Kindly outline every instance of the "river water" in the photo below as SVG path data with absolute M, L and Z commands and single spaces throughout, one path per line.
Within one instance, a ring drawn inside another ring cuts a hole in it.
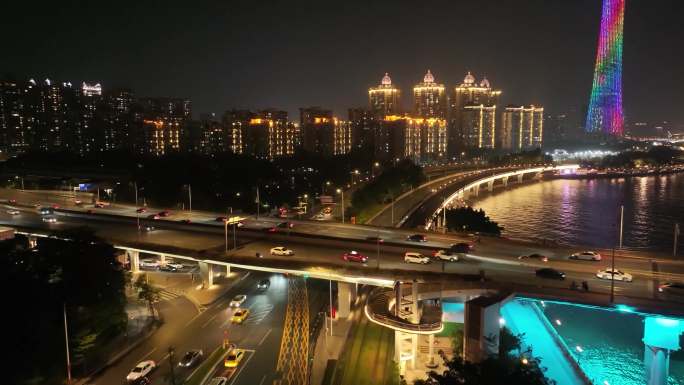
M 510 186 L 505 190 L 497 190 L 491 195 L 481 195 L 477 201 L 471 202 L 475 207 L 483 209 L 491 219 L 504 226 L 504 235 L 512 238 L 531 239 L 545 238 L 569 244 L 609 248 L 618 243 L 618 233 L 620 204 L 624 206 L 623 246 L 627 248 L 672 251 L 675 222 L 684 230 L 684 173 L 659 176 L 578 180 L 558 179 L 532 183 L 520 186 Z M 684 253 L 684 247 L 679 247 L 680 254 Z M 680 246 L 684 236 L 680 236 Z

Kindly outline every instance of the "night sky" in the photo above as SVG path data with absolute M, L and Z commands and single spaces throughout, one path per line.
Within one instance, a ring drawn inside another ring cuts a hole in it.
M 581 111 L 590 91 L 601 10 L 601 0 L 381 1 L 368 0 L 331 2 L 183 1 L 134 2 L 116 1 L 55 1 L 51 2 L 15 1 L 2 5 L 0 74 L 73 81 L 100 81 L 105 88 L 128 86 L 141 96 L 172 96 L 192 98 L 195 117 L 204 112 L 222 112 L 230 107 L 249 108 L 277 107 L 290 111 L 292 120 L 298 119 L 297 107 L 315 105 L 332 108 L 339 117 L 346 117 L 346 107 L 367 105 L 367 88 L 378 83 L 386 71 L 403 90 L 403 107 L 410 108 L 410 89 L 430 68 L 438 81 L 449 86 L 460 83 L 468 69 L 479 79 L 485 73 L 495 88 L 503 89 L 502 104 L 543 104 L 549 112 Z M 684 4 L 681 0 L 627 0 L 625 22 L 624 73 L 625 110 L 630 120 L 670 120 L 684 124 L 683 24 Z

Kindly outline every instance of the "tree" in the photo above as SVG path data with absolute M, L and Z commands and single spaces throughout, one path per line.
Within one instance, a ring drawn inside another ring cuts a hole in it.
M 476 210 L 471 207 L 461 207 L 459 208 L 448 209 L 446 212 L 446 220 L 447 226 L 450 231 L 466 231 L 477 232 L 500 235 L 503 228 L 496 222 L 491 220 L 482 209 Z
M 134 287 L 138 289 L 138 298 L 142 300 L 147 302 L 149 311 L 151 316 L 156 320 L 156 315 L 155 311 L 154 304 L 160 300 L 160 290 L 157 288 L 149 284 L 147 278 L 146 274 L 141 274 L 134 283 Z

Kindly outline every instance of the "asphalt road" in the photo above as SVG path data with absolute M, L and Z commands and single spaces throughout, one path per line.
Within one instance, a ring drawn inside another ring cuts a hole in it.
M 266 373 L 274 373 L 279 350 L 284 310 L 287 304 L 287 281 L 282 275 L 271 275 L 254 272 L 233 287 L 219 300 L 200 313 L 190 301 L 183 297 L 158 303 L 158 308 L 166 322 L 152 336 L 114 365 L 92 380 L 89 384 L 104 385 L 121 385 L 129 371 L 139 362 L 145 360 L 154 360 L 159 366 L 149 377 L 153 384 L 163 384 L 170 383 L 170 370 L 168 347 L 172 345 L 175 349 L 174 370 L 177 380 L 185 379 L 191 375 L 195 368 L 182 368 L 177 366 L 178 361 L 187 350 L 194 349 L 202 349 L 206 357 L 223 343 L 224 330 L 228 332 L 229 342 L 236 344 L 240 348 L 248 350 L 248 355 L 231 379 L 231 384 L 254 384 L 259 382 Z M 247 294 L 247 299 L 243 306 L 250 309 L 251 313 L 243 325 L 231 324 L 230 319 L 234 311 L 229 305 L 230 299 L 237 294 Z M 270 288 L 263 292 L 257 290 L 256 283 L 263 278 L 269 278 L 271 282 Z

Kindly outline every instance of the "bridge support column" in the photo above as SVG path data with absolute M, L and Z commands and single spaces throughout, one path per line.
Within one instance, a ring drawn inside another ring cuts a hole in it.
M 165 254 L 159 254 L 160 263 L 161 265 L 165 265 L 166 263 L 166 258 Z
M 408 361 L 410 369 L 415 369 L 416 365 L 417 345 L 418 335 L 406 333 L 399 331 L 395 331 L 395 342 L 394 361 L 399 365 L 400 375 L 405 375 L 407 363 Z
M 500 307 L 507 297 L 499 296 L 486 297 L 477 297 L 465 303 L 465 315 L 464 358 L 468 361 L 477 363 L 485 359 L 490 356 L 498 354 L 500 331 L 501 326 L 500 321 Z
M 543 173 L 539 172 L 534 175 L 534 179 L 539 180 L 543 179 L 542 178 L 542 174 Z
M 646 385 L 666 385 L 669 374 L 670 352 L 679 350 L 679 336 L 684 330 L 684 322 L 678 320 L 659 317 L 646 317 L 644 324 L 644 361 L 646 380 Z
M 338 288 L 338 316 L 341 318 L 346 318 L 349 316 L 351 308 L 351 304 L 354 300 L 355 294 L 354 292 L 355 286 L 350 283 L 344 282 L 337 282 Z
M 507 187 L 509 177 L 507 176 L 502 178 L 502 182 L 504 187 Z
M 213 271 L 212 267 L 213 266 L 208 263 L 204 262 L 199 262 L 200 274 L 202 281 L 203 288 L 208 288 L 212 286 L 213 284 Z
M 481 186 L 477 185 L 473 187 L 473 192 L 475 197 L 479 196 L 479 187 Z
M 518 175 L 518 183 L 522 183 L 524 175 L 523 173 L 519 174 Z
M 493 191 L 494 181 L 492 180 L 487 183 L 488 191 L 491 192 Z
M 410 321 L 414 324 L 419 324 L 421 318 L 419 313 L 418 302 L 418 286 L 416 282 L 411 283 L 411 314 Z
M 230 277 L 231 273 L 231 267 L 230 265 L 226 265 L 226 278 Z
M 33 248 L 37 247 L 37 237 L 35 236 L 28 236 L 28 244 L 29 248 Z
M 437 366 L 434 361 L 434 343 L 435 345 L 434 338 L 434 334 L 429 334 L 428 339 L 428 346 L 429 344 L 428 353 L 428 361 L 426 365 L 428 367 L 435 367 Z
M 464 200 L 468 198 L 470 194 L 470 191 L 468 190 L 464 190 L 461 194 L 461 198 Z
M 139 251 L 127 250 L 126 252 L 130 266 L 130 269 L 132 273 L 138 273 L 140 270 L 139 255 Z

